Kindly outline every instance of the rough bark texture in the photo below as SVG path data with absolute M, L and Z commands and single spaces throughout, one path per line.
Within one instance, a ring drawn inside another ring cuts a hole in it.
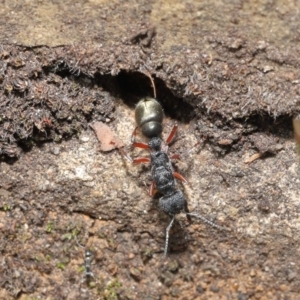
M 291 124 L 292 117 L 300 113 L 299 78 L 299 3 L 291 1 L 183 1 L 93 1 L 3 1 L 0 10 L 0 150 L 0 248 L 2 256 L 0 266 L 0 299 L 15 299 L 180 299 L 296 299 L 300 292 L 299 243 L 300 212 L 299 199 L 300 173 Z M 151 180 L 149 166 L 132 166 L 117 150 L 107 153 L 100 152 L 97 138 L 89 125 L 96 121 L 105 122 L 126 145 L 125 149 L 131 157 L 148 153 L 130 149 L 130 137 L 135 126 L 134 106 L 141 97 L 154 95 L 149 75 L 153 76 L 157 97 L 165 110 L 164 137 L 175 122 L 179 124 L 179 132 L 170 152 L 181 154 L 184 159 L 175 164 L 176 169 L 188 179 L 189 185 L 178 184 L 188 199 L 190 211 L 199 213 L 232 231 L 224 232 L 213 229 L 196 219 L 190 224 L 180 215 L 171 232 L 170 252 L 166 260 L 162 260 L 166 226 L 170 219 L 158 210 L 158 196 L 151 200 L 147 193 Z M 90 249 L 93 254 L 92 269 L 95 278 L 89 284 L 84 279 L 84 249 Z M 199 140 L 206 142 L 188 151 Z

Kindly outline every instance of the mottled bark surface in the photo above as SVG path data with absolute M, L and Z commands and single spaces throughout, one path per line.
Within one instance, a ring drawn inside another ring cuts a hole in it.
M 168 299 L 173 297 L 180 299 L 296 299 L 300 291 L 299 271 L 299 198 L 300 171 L 292 133 L 292 117 L 300 113 L 299 80 L 299 6 L 298 2 L 256 1 L 138 1 L 94 1 L 3 1 L 0 10 L 0 153 L 0 240 L 1 258 L 0 299 Z M 151 182 L 149 165 L 132 166 L 117 150 L 101 153 L 97 138 L 89 125 L 96 121 L 105 122 L 126 145 L 125 150 L 132 156 L 148 155 L 146 151 L 140 152 L 129 148 L 131 135 L 135 126 L 134 106 L 141 97 L 154 95 L 148 74 L 153 75 L 157 96 L 165 111 L 164 132 L 165 137 L 175 122 L 179 124 L 179 131 L 170 152 L 182 154 L 183 159 L 174 165 L 188 180 L 188 185 L 177 183 L 188 199 L 190 210 L 232 230 L 228 232 L 216 231 L 195 218 L 190 225 L 182 214 L 171 231 L 170 252 L 166 260 L 162 260 L 166 226 L 170 220 L 158 208 L 158 197 L 150 198 L 146 192 Z M 93 254 L 92 268 L 94 279 L 89 285 L 83 280 L 84 249 L 90 249 Z M 205 141 L 188 152 L 198 140 Z

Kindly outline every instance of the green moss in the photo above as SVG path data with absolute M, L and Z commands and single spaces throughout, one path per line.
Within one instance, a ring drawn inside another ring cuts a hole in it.
M 65 268 L 65 264 L 62 262 L 57 263 L 56 265 L 59 269 L 64 270 Z
M 54 225 L 54 223 L 55 222 L 51 221 L 47 223 L 49 224 L 46 225 L 46 229 L 45 229 L 47 233 L 51 233 L 53 229 Z
M 110 248 L 116 248 L 116 244 L 114 239 L 110 238 L 111 239 L 107 239 L 108 244 Z
M 12 210 L 11 209 L 11 208 L 9 204 L 4 204 L 3 206 L 3 210 L 6 211 Z
M 48 253 L 45 257 L 46 261 L 50 261 L 51 259 L 51 257 Z
M 117 280 L 119 279 L 116 279 L 114 280 L 108 284 L 104 292 L 104 299 L 109 300 L 117 300 L 118 298 L 117 293 L 117 289 L 121 287 L 123 285 Z
M 83 273 L 85 271 L 85 267 L 84 266 L 80 266 L 78 269 L 78 272 Z
M 95 288 L 96 286 L 96 282 L 92 281 L 90 282 L 89 283 L 89 288 Z

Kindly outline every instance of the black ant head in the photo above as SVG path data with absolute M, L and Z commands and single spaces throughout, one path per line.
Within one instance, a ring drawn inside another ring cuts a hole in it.
M 155 151 L 160 151 L 161 147 L 161 139 L 158 137 L 154 137 L 150 139 L 148 143 L 149 148 Z

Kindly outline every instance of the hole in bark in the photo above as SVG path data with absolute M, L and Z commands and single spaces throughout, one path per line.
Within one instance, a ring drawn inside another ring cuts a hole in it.
M 118 94 L 123 99 L 124 103 L 133 109 L 140 99 L 147 96 L 154 97 L 154 94 L 150 79 L 147 76 L 140 72 L 131 72 L 121 71 L 116 77 L 108 76 L 96 76 L 96 82 L 113 95 Z M 191 105 L 185 103 L 182 99 L 175 96 L 166 85 L 162 79 L 152 76 L 156 89 L 157 99 L 161 104 L 164 110 L 165 114 L 173 119 L 179 120 L 186 123 L 190 122 L 194 116 L 194 111 Z

